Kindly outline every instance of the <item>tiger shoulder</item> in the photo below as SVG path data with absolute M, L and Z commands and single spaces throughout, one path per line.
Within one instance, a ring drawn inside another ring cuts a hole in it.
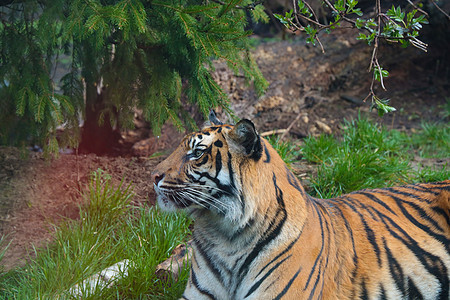
M 243 120 L 234 125 L 221 123 L 215 116 L 210 115 L 211 126 L 186 136 L 175 151 L 156 167 L 152 175 L 159 207 L 166 211 L 184 210 L 194 219 L 191 267 L 190 276 L 182 299 L 443 299 L 449 299 L 450 266 L 450 180 L 380 189 L 362 190 L 331 199 L 316 199 L 307 194 L 301 184 L 266 140 L 260 137 L 251 121 Z

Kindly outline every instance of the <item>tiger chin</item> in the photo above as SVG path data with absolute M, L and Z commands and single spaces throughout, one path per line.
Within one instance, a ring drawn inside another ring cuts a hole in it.
M 184 210 L 193 217 L 194 223 L 190 277 L 181 299 L 445 299 L 449 299 L 450 266 L 450 180 L 436 183 L 409 185 L 400 187 L 357 191 L 334 199 L 317 199 L 306 194 L 302 186 L 268 142 L 259 136 L 253 123 L 243 119 L 235 125 L 223 124 L 211 113 L 210 118 L 211 126 L 186 136 L 171 155 L 157 166 L 152 176 L 159 206 L 165 211 Z

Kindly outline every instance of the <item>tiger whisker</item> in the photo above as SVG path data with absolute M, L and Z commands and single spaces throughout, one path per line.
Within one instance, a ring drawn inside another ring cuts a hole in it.
M 183 197 L 183 198 L 187 199 L 196 204 L 202 207 L 207 209 L 208 207 L 197 198 L 196 198 L 192 195 L 185 191 L 181 191 L 179 192 Z M 218 206 L 217 209 L 219 209 Z
M 186 193 L 191 199 L 194 202 L 200 204 L 198 200 L 203 200 L 203 202 L 207 203 L 222 212 L 225 212 L 222 208 L 217 205 L 217 201 L 222 206 L 227 207 L 224 202 L 221 201 L 216 198 L 215 198 L 208 194 L 206 194 L 202 192 L 195 189 L 185 189 Z M 196 196 L 200 198 L 196 198 L 193 196 Z

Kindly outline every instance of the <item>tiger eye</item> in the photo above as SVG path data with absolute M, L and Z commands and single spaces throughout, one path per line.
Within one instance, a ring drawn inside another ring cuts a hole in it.
M 200 149 L 197 149 L 193 152 L 194 156 L 194 157 L 198 158 L 201 157 L 204 151 Z

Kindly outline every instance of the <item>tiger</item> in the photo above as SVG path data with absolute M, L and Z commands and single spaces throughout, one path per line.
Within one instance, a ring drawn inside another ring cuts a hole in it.
M 266 139 L 261 137 L 250 120 L 244 119 L 233 125 L 223 123 L 211 113 L 210 124 L 199 131 L 187 135 L 173 153 L 155 167 L 152 177 L 158 205 L 164 211 L 185 211 L 194 221 L 192 232 L 192 251 L 189 279 L 181 299 L 445 299 L 449 299 L 450 263 L 450 180 L 445 181 L 357 191 L 331 199 L 318 199 L 308 195 L 300 182 Z

